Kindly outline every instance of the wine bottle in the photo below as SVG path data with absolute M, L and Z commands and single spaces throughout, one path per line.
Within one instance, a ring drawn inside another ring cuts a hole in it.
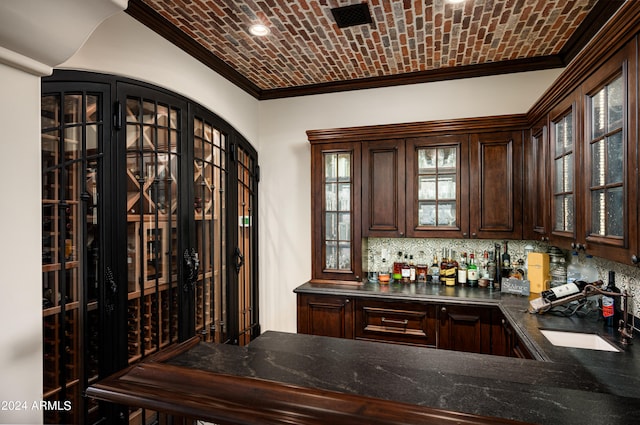
M 605 327 L 615 327 L 619 318 L 618 309 L 619 311 L 619 297 L 612 297 L 603 295 L 601 300 L 602 304 L 602 314 Z M 608 283 L 605 289 L 608 292 L 620 293 L 620 289 L 615 286 L 615 271 L 609 271 L 608 278 Z
M 507 241 L 504 241 L 504 251 L 502 255 L 502 267 L 503 269 L 507 269 L 511 268 L 511 258 L 509 253 L 508 252 L 508 245 Z
M 573 295 L 580 293 L 585 287 L 588 283 L 581 280 L 576 281 L 572 282 L 552 288 L 541 293 L 542 298 L 546 299 L 548 301 L 554 301 Z

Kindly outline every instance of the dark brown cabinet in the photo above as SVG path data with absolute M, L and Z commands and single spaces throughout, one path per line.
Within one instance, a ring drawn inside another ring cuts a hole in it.
M 491 312 L 492 316 L 491 321 L 492 325 L 491 334 L 492 339 L 491 348 L 491 354 L 510 357 L 514 357 L 526 359 L 533 359 L 533 357 L 528 349 L 524 345 L 509 322 L 499 310 L 495 309 Z
M 549 213 L 548 167 L 549 157 L 548 126 L 545 118 L 532 128 L 529 133 L 529 143 L 525 143 L 524 150 L 526 169 L 524 191 L 527 195 L 524 200 L 525 204 L 523 211 L 523 233 L 525 239 L 547 241 L 549 237 L 550 218 Z
M 491 354 L 491 308 L 465 305 L 442 305 L 438 307 L 439 311 L 438 324 L 439 328 L 438 341 L 437 347 L 441 349 L 487 354 Z
M 469 230 L 469 147 L 467 134 L 432 136 L 407 139 L 406 147 L 407 237 L 436 237 L 459 238 L 468 237 Z
M 441 303 L 426 301 L 370 298 L 359 296 L 352 297 L 332 295 L 297 293 L 297 332 L 306 334 L 419 346 L 458 351 L 515 357 L 532 358 L 505 317 L 497 306 Z
M 562 99 L 558 101 L 530 132 L 531 138 L 526 154 L 527 174 L 526 194 L 528 210 L 525 214 L 526 237 L 545 241 L 566 249 L 582 249 L 593 255 L 628 264 L 633 254 L 638 252 L 638 223 L 637 126 L 636 121 L 637 109 L 636 92 L 636 56 L 635 43 L 631 43 L 613 55 Z
M 349 281 L 360 280 L 362 274 L 361 241 L 361 143 L 327 143 L 312 145 L 312 199 L 311 203 L 312 213 L 312 278 L 317 281 L 326 280 L 340 280 Z
M 305 295 L 299 294 L 297 298 L 297 331 L 300 333 L 323 336 L 354 339 L 354 305 L 350 297 L 321 295 Z
M 436 312 L 435 305 L 415 302 L 386 301 L 363 299 L 356 299 L 355 316 L 356 329 L 355 334 L 356 339 L 369 339 L 415 345 L 436 347 Z
M 508 132 L 470 134 L 470 166 L 469 193 L 470 199 L 469 206 L 471 238 L 498 239 L 522 239 L 522 197 L 523 191 L 522 148 L 522 131 L 510 131 Z
M 374 141 L 362 144 L 362 195 L 364 207 L 362 217 L 362 237 L 400 237 L 405 235 L 405 146 L 404 139 L 392 139 L 389 140 Z

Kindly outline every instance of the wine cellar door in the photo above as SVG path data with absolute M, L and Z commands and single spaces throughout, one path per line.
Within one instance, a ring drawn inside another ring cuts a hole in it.
M 257 201 L 258 168 L 257 153 L 232 127 L 208 110 L 171 92 L 129 79 L 75 71 L 56 71 L 42 83 L 42 186 L 43 238 L 42 249 L 43 301 L 43 400 L 71 404 L 71 411 L 45 415 L 44 423 L 114 423 L 151 424 L 167 422 L 158 412 L 100 403 L 82 396 L 87 386 L 172 344 L 199 334 L 202 341 L 245 345 L 261 333 L 258 320 Z

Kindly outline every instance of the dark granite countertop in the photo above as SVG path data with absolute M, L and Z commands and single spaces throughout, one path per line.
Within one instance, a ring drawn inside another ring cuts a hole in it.
M 170 360 L 170 364 L 247 377 L 264 379 L 289 384 L 361 395 L 455 411 L 510 419 L 539 424 L 637 424 L 640 418 L 640 348 L 633 344 L 619 352 L 613 352 L 557 347 L 549 343 L 538 329 L 543 328 L 596 332 L 615 342 L 614 332 L 606 332 L 596 317 L 574 318 L 526 313 L 529 298 L 474 288 L 447 288 L 422 284 L 394 285 L 382 289 L 375 285 L 327 285 L 305 284 L 295 290 L 299 293 L 314 293 L 493 305 L 499 306 L 526 344 L 542 361 L 530 360 L 381 343 L 277 332 L 266 332 L 245 347 L 203 343 Z

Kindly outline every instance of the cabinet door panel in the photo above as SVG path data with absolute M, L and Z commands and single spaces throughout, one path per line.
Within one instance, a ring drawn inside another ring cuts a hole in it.
M 298 306 L 297 331 L 301 333 L 322 336 L 326 336 L 342 338 L 353 338 L 353 305 L 350 299 L 345 297 L 304 295 L 298 295 Z
M 312 260 L 312 278 L 317 281 L 322 280 L 342 280 L 347 281 L 360 280 L 362 267 L 361 250 L 361 143 L 313 144 L 311 161 L 312 177 L 312 229 L 313 233 Z
M 487 308 L 468 306 L 459 306 L 447 305 L 441 307 L 439 313 L 439 335 L 437 348 L 468 352 L 491 354 L 491 311 Z
M 594 255 L 628 263 L 631 251 L 635 250 L 637 242 L 637 158 L 636 127 L 633 123 L 636 109 L 636 97 L 627 94 L 636 93 L 636 66 L 632 46 L 627 46 L 593 74 L 583 86 L 584 126 L 584 144 L 583 153 L 585 174 L 581 182 L 584 186 L 578 194 L 583 196 L 584 220 L 581 230 L 577 235 L 578 242 L 585 243 L 587 251 Z
M 469 190 L 468 186 L 469 168 L 468 134 L 459 135 L 433 136 L 407 139 L 406 146 L 406 166 L 407 226 L 406 235 L 412 237 L 431 237 L 462 238 L 468 236 L 469 226 Z
M 470 136 L 471 154 L 470 207 L 471 237 L 522 239 L 522 135 L 520 131 L 509 132 L 474 134 Z
M 404 139 L 363 143 L 362 152 L 362 182 L 363 210 L 362 221 L 363 237 L 371 236 L 386 237 L 403 236 L 405 231 L 405 157 Z
M 523 215 L 524 219 L 524 238 L 544 241 L 548 239 L 549 214 L 549 194 L 547 177 L 549 160 L 548 155 L 548 140 L 546 119 L 532 129 L 529 141 L 525 146 L 526 179 L 524 192 L 525 194 Z

